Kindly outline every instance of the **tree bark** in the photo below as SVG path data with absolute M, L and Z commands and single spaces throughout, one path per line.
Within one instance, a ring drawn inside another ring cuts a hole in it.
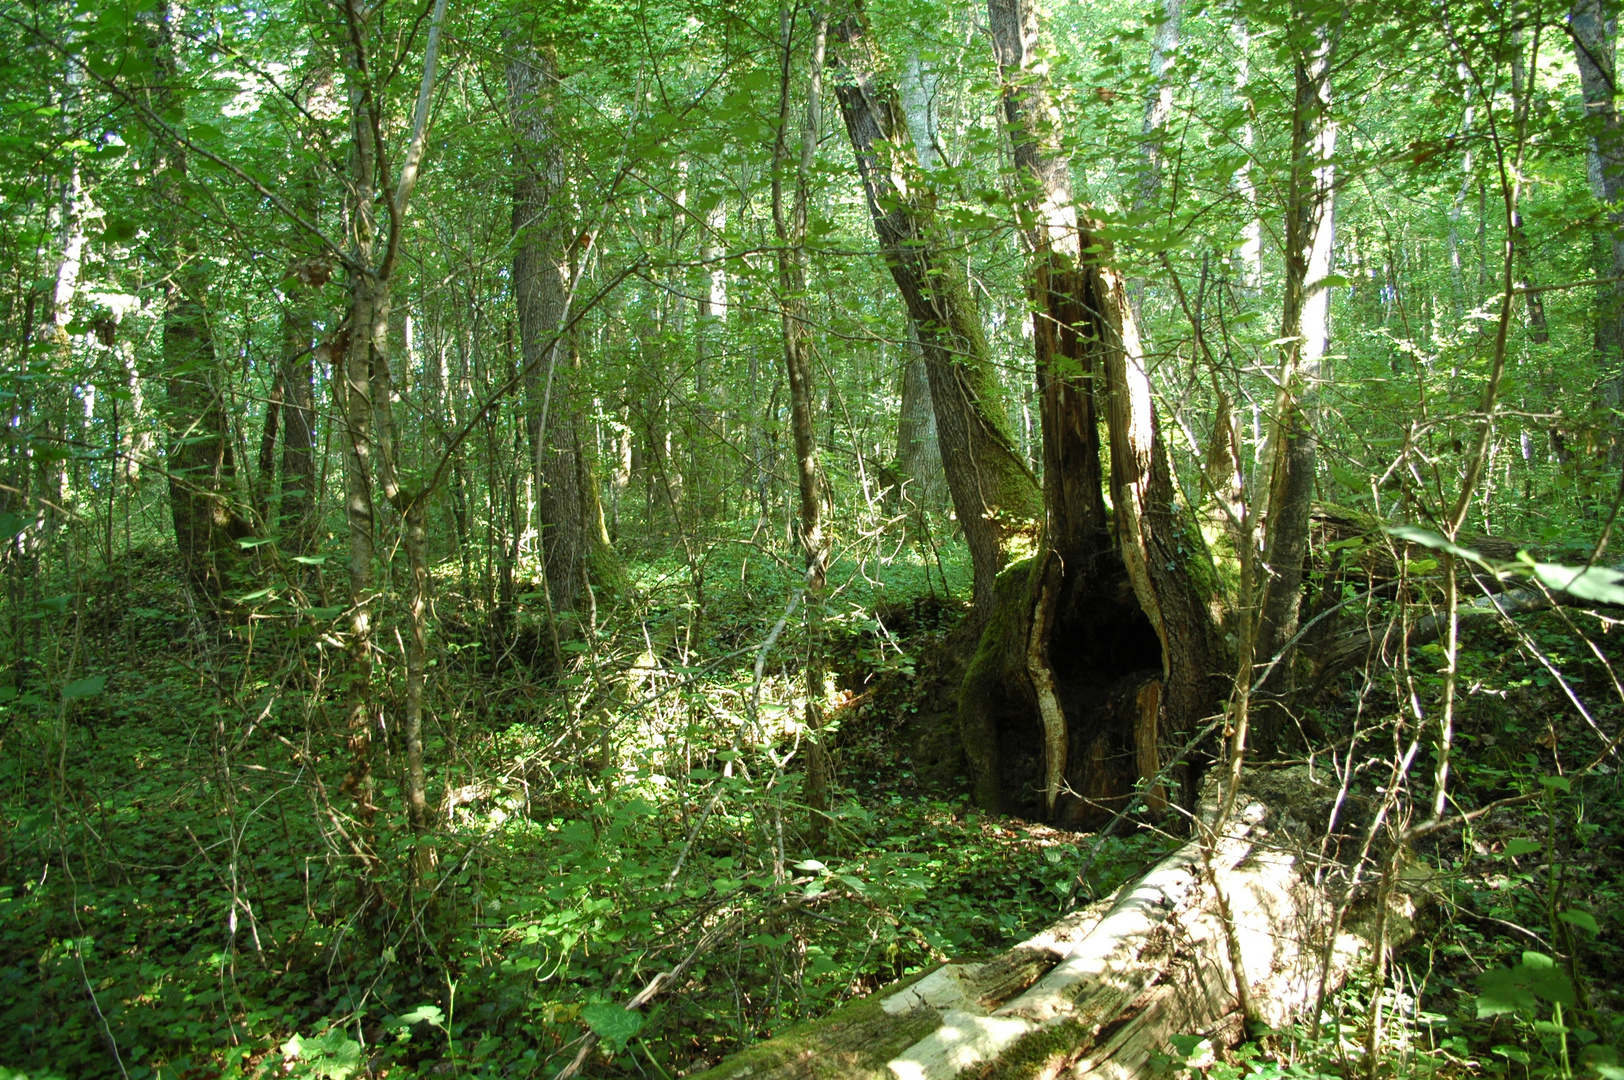
M 940 509 L 945 503 L 946 490 L 927 369 L 915 342 L 910 342 L 908 358 L 903 365 L 897 435 L 895 472 L 904 489 L 901 494 L 905 501 L 924 508 Z
M 1624 204 L 1624 126 L 1616 106 L 1616 69 L 1613 25 L 1599 0 L 1574 0 L 1569 16 L 1591 141 L 1589 174 L 1593 194 L 1607 209 L 1606 230 L 1596 234 L 1598 278 L 1612 280 L 1597 286 L 1594 342 L 1601 378 L 1599 383 L 1601 408 L 1611 411 L 1624 405 Z M 1624 438 L 1615 433 L 1609 441 L 1609 461 L 1614 465 L 1624 459 Z
M 183 225 L 187 158 L 179 147 L 163 147 L 152 169 L 161 212 L 154 246 L 172 260 L 165 277 L 162 339 L 169 446 L 166 454 L 171 511 L 177 544 L 188 581 L 206 606 L 217 611 L 224 605 L 226 587 L 239 560 L 236 541 L 250 536 L 251 528 L 231 503 L 236 493 L 235 461 L 211 328 L 203 302 L 209 284 L 188 229 Z M 159 73 L 152 105 L 159 110 L 179 109 L 171 93 L 177 62 L 172 7 L 156 13 L 154 51 Z
M 1214 846 L 1209 877 L 1198 842 L 1187 845 L 1107 898 L 1066 916 L 1031 938 L 983 963 L 951 963 L 843 1006 L 828 1017 L 744 1050 L 694 1080 L 944 1080 L 974 1076 L 1024 1080 L 1062 1076 L 1125 1080 L 1167 1076 L 1173 1036 L 1200 1035 L 1220 1049 L 1250 1037 L 1247 1019 L 1237 1005 L 1236 966 L 1244 971 L 1262 1020 L 1280 1030 L 1308 1016 L 1351 974 L 1368 968 L 1375 953 L 1408 939 L 1429 896 L 1416 876 L 1359 901 L 1340 894 L 1348 868 L 1324 862 L 1316 836 L 1284 831 L 1293 817 L 1322 828 L 1336 789 L 1316 785 L 1302 768 L 1270 779 L 1265 802 L 1248 801 L 1245 814 Z M 1232 963 L 1226 941 L 1232 930 L 1241 963 Z M 1220 915 L 1220 896 L 1227 898 L 1232 921 Z
M 1004 565 L 1009 538 L 1041 516 L 1038 488 L 1008 431 L 1002 397 L 961 256 L 950 252 L 936 220 L 934 195 L 918 164 L 915 148 L 895 88 L 881 79 L 879 53 L 861 9 L 836 27 L 833 65 L 837 70 L 837 93 L 881 250 L 917 330 L 929 380 L 943 465 L 955 512 L 972 557 L 976 611 L 984 619 L 992 609 L 995 578 Z
M 1291 163 L 1285 227 L 1285 274 L 1278 389 L 1270 441 L 1268 502 L 1264 522 L 1263 560 L 1265 569 L 1254 653 L 1261 664 L 1275 658 L 1296 634 L 1303 587 L 1316 468 L 1316 401 L 1329 340 L 1329 291 L 1324 283 L 1334 259 L 1333 165 L 1336 125 L 1330 114 L 1330 64 L 1335 42 L 1332 28 L 1320 27 L 1310 50 L 1296 56 Z M 1265 708 L 1255 712 L 1254 745 L 1265 753 L 1278 747 L 1286 717 L 1282 708 Z M 1277 697 L 1291 688 L 1291 657 L 1280 657 L 1263 683 L 1263 691 Z
M 556 56 L 550 48 L 526 44 L 517 48 L 506 69 L 516 150 L 513 183 L 514 282 L 525 390 L 525 425 L 531 451 L 536 505 L 535 523 L 551 605 L 556 612 L 573 611 L 583 581 L 602 581 L 602 562 L 610 555 L 589 454 L 583 445 L 590 433 L 582 414 L 584 387 L 577 354 L 569 341 L 560 339 L 573 280 L 571 254 L 591 241 L 576 237 L 568 223 L 564 148 L 556 126 L 556 88 L 560 78 Z
M 782 330 L 799 496 L 798 539 L 804 558 L 807 653 L 805 670 L 808 753 L 804 798 L 810 817 L 809 837 L 814 850 L 823 846 L 828 805 L 828 760 L 823 731 L 823 705 L 826 694 L 822 633 L 823 605 L 828 553 L 822 526 L 823 481 L 820 475 L 816 442 L 815 393 L 812 383 L 812 340 L 807 318 L 806 290 L 809 259 L 806 243 L 809 190 L 822 116 L 822 86 L 827 23 L 822 14 L 813 14 L 808 64 L 807 105 L 795 169 L 793 207 L 786 209 L 782 182 L 789 167 L 793 45 L 798 6 L 787 3 L 780 9 L 781 35 L 780 108 L 771 185 L 779 281 Z
M 979 800 L 987 806 L 1082 824 L 1113 812 L 1161 771 L 1172 736 L 1187 736 L 1215 706 L 1219 688 L 1212 675 L 1222 651 L 1212 616 L 1214 573 L 1198 529 L 1176 496 L 1137 333 L 1120 274 L 1109 264 L 1110 252 L 1080 217 L 1071 195 L 1068 161 L 1060 147 L 1060 119 L 1037 61 L 1038 23 L 1030 0 L 988 0 L 989 23 L 1003 83 L 1004 112 L 1025 194 L 1018 208 L 1033 263 L 1034 342 L 1043 438 L 1045 522 L 1039 551 L 1024 580 L 1000 583 L 999 611 L 985 631 L 961 692 L 960 715 Z M 1106 511 L 1100 422 L 1110 431 L 1112 513 Z M 1193 799 L 1190 773 L 1185 772 L 1185 803 Z M 1031 778 L 1041 761 L 1041 785 Z

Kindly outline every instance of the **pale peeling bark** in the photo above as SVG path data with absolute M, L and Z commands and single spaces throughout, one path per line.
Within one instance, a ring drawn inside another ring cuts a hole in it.
M 1337 888 L 1320 884 L 1327 876 L 1316 837 L 1283 831 L 1288 820 L 1319 822 L 1335 795 L 1299 769 L 1269 778 L 1269 804 L 1252 800 L 1215 845 L 1209 878 L 1199 843 L 1190 843 L 1111 896 L 1063 919 L 985 964 L 950 963 L 922 977 L 846 1005 L 831 1016 L 744 1051 L 699 1076 L 699 1080 L 947 1080 L 962 1076 L 992 1076 L 1010 1080 L 1060 1076 L 1125 1080 L 1163 1075 L 1155 1057 L 1169 1053 L 1172 1035 L 1202 1035 L 1221 1048 L 1246 1038 L 1214 885 L 1228 897 L 1249 991 L 1263 1020 L 1279 1029 L 1303 1017 L 1350 973 L 1369 963 L 1380 935 L 1388 946 L 1408 938 L 1425 895 L 1413 885 L 1384 891 L 1385 918 L 1368 902 L 1347 908 Z

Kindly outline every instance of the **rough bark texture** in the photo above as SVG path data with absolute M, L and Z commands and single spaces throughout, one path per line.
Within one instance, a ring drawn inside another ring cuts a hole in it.
M 1154 1057 L 1169 1054 L 1172 1035 L 1202 1035 L 1221 1047 L 1246 1037 L 1212 882 L 1206 877 L 1198 844 L 1191 843 L 1112 896 L 1073 914 L 985 964 L 954 963 L 842 1007 L 829 1017 L 753 1047 L 700 1074 L 699 1080 L 943 1080 L 963 1075 L 1008 1080 L 1066 1077 L 1121 1080 L 1166 1074 Z M 1213 873 L 1234 914 L 1242 968 L 1265 1021 L 1279 1029 L 1314 1009 L 1323 988 L 1334 991 L 1348 973 L 1368 963 L 1379 933 L 1390 947 L 1410 936 L 1423 895 L 1413 882 L 1390 891 L 1385 919 L 1378 920 L 1374 902 L 1355 904 L 1338 920 L 1340 890 L 1315 881 L 1345 877 L 1322 872 L 1317 837 L 1280 831 L 1291 820 L 1322 828 L 1336 793 L 1294 770 L 1264 780 L 1267 802 L 1252 801 L 1212 851 Z
M 1271 468 L 1265 524 L 1264 563 L 1266 567 L 1254 655 L 1263 664 L 1284 650 L 1297 631 L 1307 555 L 1317 456 L 1315 431 L 1317 390 L 1328 345 L 1329 292 L 1322 283 L 1332 267 L 1334 237 L 1332 156 L 1336 127 L 1330 119 L 1330 64 L 1334 39 L 1322 30 L 1313 51 L 1296 59 L 1291 166 L 1285 237 L 1286 272 L 1280 339 L 1282 343 L 1274 426 L 1270 434 Z M 1282 738 L 1287 717 L 1283 708 L 1263 707 L 1255 711 L 1254 747 L 1265 752 L 1275 749 Z M 1292 660 L 1288 655 L 1276 663 L 1263 685 L 1263 693 L 1277 697 L 1291 688 Z
M 995 578 L 1002 568 L 1009 537 L 1041 516 L 1038 490 L 1009 433 L 1002 398 L 962 259 L 948 252 L 945 236 L 937 224 L 933 194 L 921 171 L 896 89 L 881 79 L 879 56 L 860 11 L 837 27 L 833 52 L 837 93 L 881 249 L 916 328 L 929 379 L 944 470 L 956 513 L 972 556 L 976 609 L 983 618 L 991 611 Z
M 608 544 L 585 442 L 591 435 L 583 416 L 584 392 L 578 359 L 569 342 L 554 340 L 564 321 L 572 274 L 570 261 L 575 235 L 568 227 L 564 151 L 554 120 L 557 62 L 550 49 L 519 48 L 508 66 L 509 96 L 517 147 L 513 188 L 514 284 L 526 397 L 525 420 L 533 461 L 537 527 L 551 602 L 559 612 L 575 608 L 583 582 L 596 581 Z
M 174 262 L 166 269 L 162 339 L 169 443 L 167 451 L 170 502 L 176 540 L 188 580 L 206 607 L 220 607 L 239 552 L 236 541 L 249 536 L 252 529 L 232 505 L 236 495 L 235 462 L 224 400 L 219 389 L 215 347 L 204 304 L 209 285 L 198 261 L 192 258 L 192 240 L 182 222 L 187 160 L 182 149 L 164 148 L 153 168 L 159 211 L 154 247 Z M 156 14 L 154 50 L 160 73 L 157 86 L 167 87 L 176 64 L 172 9 Z M 155 92 L 156 105 L 165 109 L 179 108 L 166 88 Z
M 1624 186 L 1624 127 L 1616 107 L 1616 69 L 1613 27 L 1604 12 L 1601 0 L 1575 0 L 1570 11 L 1570 24 L 1592 143 L 1590 176 L 1593 195 L 1608 208 L 1607 229 L 1596 236 L 1598 278 L 1614 279 L 1597 287 L 1595 346 L 1603 375 L 1600 386 L 1602 407 L 1614 410 L 1624 403 L 1624 279 L 1624 223 L 1624 209 L 1619 205 Z M 1616 462 L 1624 452 L 1624 441 L 1614 436 L 1610 455 Z
M 1004 86 L 1005 115 L 1026 194 L 1019 211 L 1033 259 L 1034 340 L 1043 436 L 1045 522 L 1039 554 L 1031 564 L 1008 572 L 961 693 L 960 718 L 978 799 L 986 807 L 1080 825 L 1114 812 L 1169 759 L 1169 742 L 1182 743 L 1217 702 L 1220 646 L 1209 608 L 1215 588 L 1211 561 L 1187 510 L 1177 501 L 1134 322 L 1120 276 L 1109 264 L 1110 252 L 1080 220 L 1070 192 L 1069 165 L 1059 146 L 1060 122 L 1037 63 L 1038 21 L 1028 0 L 989 0 L 989 20 Z M 1112 513 L 1107 514 L 1100 423 L 1110 433 Z M 1191 776 L 1181 775 L 1188 803 Z

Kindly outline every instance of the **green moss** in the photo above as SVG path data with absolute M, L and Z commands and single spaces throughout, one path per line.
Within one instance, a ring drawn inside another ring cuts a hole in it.
M 1046 1027 L 1024 1036 L 980 1073 L 977 1080 L 1028 1080 L 1040 1076 L 1053 1076 L 1074 1058 L 1089 1039 L 1089 1032 L 1076 1020 L 1066 1019 L 1051 1027 Z
M 927 975 L 927 970 L 905 980 L 882 993 L 848 1002 L 823 1019 L 800 1024 L 781 1035 L 744 1050 L 689 1080 L 763 1080 L 775 1073 L 845 1080 L 889 1080 L 886 1063 L 941 1025 L 940 1013 L 924 1007 L 899 1015 L 887 1014 L 882 1003 Z
M 960 730 L 977 805 L 994 812 L 1003 811 L 996 718 L 1009 681 L 1011 668 L 1024 654 L 1031 616 L 1036 558 L 1028 558 L 1011 564 L 997 578 L 993 607 L 968 668 L 960 692 L 959 708 Z

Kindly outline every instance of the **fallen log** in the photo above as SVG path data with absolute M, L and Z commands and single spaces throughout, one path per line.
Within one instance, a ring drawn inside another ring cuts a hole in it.
M 1208 879 L 1199 842 L 1189 843 L 1115 894 L 1060 920 L 1042 932 L 985 963 L 952 963 L 844 1006 L 832 1014 L 738 1053 L 698 1076 L 698 1080 L 945 1080 L 958 1077 L 1022 1080 L 1066 1076 L 1123 1079 L 1155 1076 L 1174 1035 L 1200 1035 L 1216 1045 L 1233 1045 L 1246 1033 L 1212 883 L 1215 878 L 1235 915 L 1242 965 L 1262 1019 L 1276 1028 L 1304 1016 L 1321 999 L 1320 970 L 1329 948 L 1328 989 L 1334 990 L 1351 970 L 1370 961 L 1377 925 L 1374 894 L 1353 903 L 1331 941 L 1344 867 L 1320 859 L 1320 831 L 1329 827 L 1335 791 L 1313 781 L 1305 768 L 1277 771 L 1247 790 L 1259 792 L 1214 846 Z M 1409 936 L 1422 892 L 1414 887 L 1392 889 L 1385 923 L 1389 946 Z

